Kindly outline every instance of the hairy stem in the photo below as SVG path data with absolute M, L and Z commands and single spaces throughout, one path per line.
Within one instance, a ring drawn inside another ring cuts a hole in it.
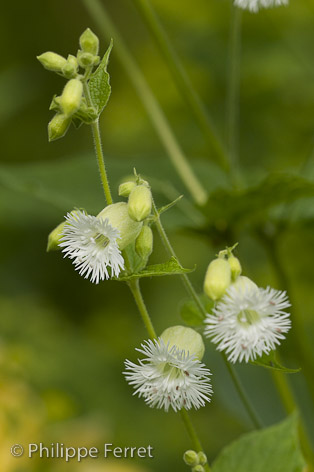
M 93 122 L 91 124 L 92 132 L 94 141 L 95 149 L 96 156 L 102 184 L 106 199 L 108 205 L 112 204 L 113 202 L 107 175 L 104 158 L 102 147 L 100 131 L 99 126 L 99 117 Z M 93 106 L 87 82 L 85 79 L 84 84 L 84 93 L 88 106 Z
M 204 452 L 200 441 L 194 428 L 190 418 L 187 411 L 183 409 L 180 411 L 182 419 L 192 442 L 194 448 L 196 452 Z M 211 469 L 207 463 L 204 467 L 203 465 L 205 471 L 210 472 L 211 472 Z
M 133 0 L 134 3 L 157 44 L 162 55 L 167 65 L 177 87 L 182 97 L 186 102 L 208 141 L 216 153 L 216 159 L 221 166 L 226 169 L 229 168 L 228 157 L 222 143 L 218 137 L 212 120 L 204 106 L 199 96 L 195 90 L 175 50 L 172 45 L 168 36 L 153 8 L 149 0 Z
M 138 278 L 127 283 L 132 293 L 137 306 L 143 321 L 146 329 L 150 338 L 153 339 L 157 338 L 157 335 L 153 325 L 149 314 L 147 309 L 141 292 Z
M 256 429 L 263 429 L 263 424 L 253 407 L 249 399 L 239 378 L 235 371 L 234 367 L 229 363 L 224 354 L 223 355 L 224 360 L 227 368 L 239 395 L 253 424 Z
M 204 205 L 207 200 L 207 192 L 203 185 L 195 174 L 177 140 L 166 117 L 141 71 L 134 60 L 126 45 L 108 14 L 104 5 L 98 0 L 82 0 L 89 13 L 99 27 L 101 31 L 107 38 L 114 37 L 116 56 L 124 69 L 144 106 L 149 117 L 170 159 L 179 176 L 195 202 L 199 205 Z
M 229 372 L 234 383 L 234 385 L 253 424 L 256 428 L 261 428 L 262 426 L 257 414 L 255 413 L 254 408 L 246 394 L 238 377 L 234 369 L 231 365 L 227 360 L 225 356 L 223 356 L 224 362 Z M 169 240 L 161 222 L 159 213 L 154 202 L 153 203 L 153 208 L 155 216 L 155 222 L 158 232 L 168 254 L 174 257 L 178 260 L 178 258 Z M 186 290 L 195 302 L 198 307 L 204 318 L 208 315 L 204 306 L 196 292 L 187 274 L 181 274 L 180 277 L 184 285 Z

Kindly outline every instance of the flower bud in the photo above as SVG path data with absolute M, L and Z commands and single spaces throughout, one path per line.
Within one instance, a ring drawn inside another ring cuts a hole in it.
M 66 133 L 69 127 L 71 122 L 71 118 L 63 114 L 59 113 L 57 113 L 48 124 L 48 136 L 49 142 L 56 140 L 63 137 Z
M 38 56 L 37 57 L 37 58 L 41 64 L 42 64 L 45 69 L 56 72 L 61 72 L 63 68 L 66 64 L 67 62 L 65 58 L 53 52 L 46 52 Z
M 203 466 L 207 464 L 207 458 L 206 454 L 202 451 L 198 452 L 198 454 L 199 464 Z
M 60 98 L 60 104 L 63 110 L 65 115 L 70 116 L 74 114 L 78 110 L 80 106 L 83 93 L 83 86 L 82 82 L 78 79 L 72 79 L 67 82 L 64 88 L 62 94 Z
M 151 212 L 152 202 L 152 198 L 150 189 L 145 185 L 139 185 L 134 188 L 131 192 L 129 196 L 128 203 L 128 207 L 129 215 L 133 220 L 138 221 L 142 221 L 149 216 Z
M 62 236 L 62 232 L 67 221 L 63 221 L 65 222 L 60 223 L 56 228 L 52 230 L 48 236 L 47 251 L 48 252 L 52 251 L 61 250 L 59 246 L 60 239 Z
M 231 270 L 231 276 L 233 281 L 234 281 L 241 275 L 242 269 L 239 259 L 232 255 L 228 258 L 228 262 L 230 266 Z
M 127 181 L 129 182 L 125 182 L 119 185 L 119 191 L 118 189 L 119 196 L 128 197 L 133 189 L 136 187 L 136 183 L 132 181 Z
M 79 50 L 77 54 L 77 57 L 79 65 L 83 68 L 87 68 L 92 66 L 95 65 L 95 57 L 99 58 L 97 57 L 99 56 L 94 56 L 93 54 L 86 52 L 84 52 Z
M 199 460 L 198 455 L 194 450 L 188 450 L 184 453 L 183 458 L 185 464 L 192 467 L 197 465 L 199 464 Z
M 62 233 L 67 222 L 68 221 L 62 221 L 57 227 L 52 230 L 48 236 L 47 251 L 48 252 L 62 249 L 59 246 L 60 238 L 62 237 Z M 70 212 L 72 213 L 70 214 L 75 215 L 78 211 L 74 210 Z
M 121 251 L 122 250 L 131 243 L 137 238 L 142 228 L 142 223 L 136 222 L 129 217 L 128 211 L 128 207 L 127 203 L 123 202 L 119 202 L 108 206 L 103 209 L 97 216 L 99 218 L 104 219 L 102 220 L 108 219 L 111 226 L 118 229 L 120 233 L 120 238 L 116 240 Z
M 153 234 L 151 228 L 148 226 L 143 226 L 139 235 L 136 240 L 135 245 L 135 249 L 137 253 L 141 258 L 146 259 L 151 255 L 153 248 Z
M 99 44 L 99 40 L 97 36 L 92 32 L 90 28 L 87 28 L 82 34 L 80 37 L 79 41 L 81 49 L 85 52 L 92 53 L 90 54 L 96 55 L 98 54 Z
M 204 291 L 208 297 L 215 301 L 222 297 L 227 289 L 231 283 L 231 269 L 229 264 L 227 260 L 219 258 L 212 261 L 209 265 L 206 274 L 204 284 Z
M 62 72 L 64 76 L 68 79 L 74 78 L 77 74 L 78 66 L 78 62 L 76 57 L 72 55 L 68 55 L 68 57 L 65 65 L 62 69 Z
M 232 283 L 231 287 L 234 287 L 237 291 L 246 292 L 244 291 L 258 290 L 258 287 L 252 280 L 245 276 L 239 276 L 235 282 L 233 283 Z
M 196 465 L 196 466 L 192 468 L 192 472 L 205 472 L 205 470 L 203 466 L 201 465 Z
M 205 350 L 204 342 L 201 335 L 194 330 L 194 329 L 182 326 L 175 326 L 166 329 L 161 336 L 162 339 L 166 345 L 169 343 L 170 348 L 174 345 L 180 350 L 184 349 L 187 354 L 188 351 L 191 356 L 193 353 L 198 360 L 202 360 Z

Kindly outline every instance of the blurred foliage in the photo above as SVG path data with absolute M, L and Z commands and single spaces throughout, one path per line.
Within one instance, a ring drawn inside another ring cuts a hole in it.
M 112 281 L 96 286 L 79 277 L 68 260 L 64 262 L 60 253 L 45 254 L 47 235 L 73 207 L 83 207 L 95 215 L 105 205 L 92 148 L 90 132 L 87 126 L 69 132 L 65 139 L 48 144 L 46 126 L 52 115 L 48 109 L 53 94 L 61 91 L 64 83 L 61 78 L 42 69 L 35 57 L 43 51 L 52 50 L 64 55 L 77 52 L 79 34 L 92 23 L 78 0 L 46 2 L 35 1 L 3 4 L 1 17 L 0 126 L 2 148 L 0 170 L 0 238 L 1 242 L 0 339 L 0 465 L 3 472 L 72 470 L 82 472 L 141 472 L 184 469 L 182 454 L 191 445 L 177 416 L 149 409 L 135 397 L 121 374 L 124 358 L 136 358 L 134 347 L 147 337 L 127 288 Z M 159 206 L 167 204 L 183 193 L 185 197 L 161 217 L 184 267 L 198 267 L 190 276 L 200 293 L 207 264 L 218 250 L 239 241 L 237 254 L 246 273 L 262 286 L 270 285 L 288 290 L 293 303 L 293 321 L 295 325 L 281 351 L 286 365 L 313 372 L 314 302 L 313 298 L 314 196 L 314 113 L 313 0 L 291 0 L 289 7 L 243 15 L 243 43 L 241 77 L 240 153 L 242 188 L 233 192 L 227 177 L 211 162 L 211 152 L 185 104 L 174 87 L 171 77 L 148 32 L 130 0 L 103 0 L 132 51 L 166 113 L 195 170 L 211 196 L 206 209 L 195 208 L 167 158 L 139 101 L 112 51 L 109 67 L 112 95 L 101 121 L 104 148 L 114 197 L 119 183 L 133 172 L 133 167 L 150 181 Z M 211 113 L 220 135 L 224 136 L 228 33 L 230 17 L 229 0 L 197 0 L 192 4 L 178 1 L 152 0 L 154 5 L 194 85 Z M 216 457 L 221 448 L 251 427 L 219 355 L 211 345 L 207 344 L 206 362 L 213 372 L 214 395 L 212 404 L 193 414 L 210 459 Z M 12 458 L 9 451 L 11 444 L 40 441 L 99 446 L 108 441 L 120 445 L 146 445 L 148 440 L 154 446 L 155 460 L 70 464 Z M 180 306 L 190 303 L 177 276 L 142 281 L 144 295 L 158 333 L 171 324 L 180 323 Z M 240 365 L 237 369 L 265 424 L 270 425 L 284 418 L 284 412 L 274 388 L 270 373 L 260 367 Z M 311 432 L 314 437 L 314 407 L 310 395 L 311 388 L 301 372 L 290 377 Z M 166 261 L 166 255 L 155 233 L 155 249 L 149 263 L 156 264 Z M 300 342 L 307 353 L 301 359 L 295 348 Z

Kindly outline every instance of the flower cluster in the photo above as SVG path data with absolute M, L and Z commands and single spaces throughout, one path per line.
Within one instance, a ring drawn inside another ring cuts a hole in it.
M 235 6 L 239 7 L 240 8 L 249 10 L 253 12 L 258 12 L 260 8 L 269 8 L 283 5 L 287 5 L 289 0 L 235 0 L 234 2 Z
M 245 277 L 240 277 L 237 282 L 231 285 L 213 310 L 213 314 L 207 316 L 205 334 L 216 344 L 219 351 L 225 351 L 230 362 L 254 360 L 264 353 L 268 354 L 285 338 L 284 333 L 288 332 L 291 326 L 289 315 L 285 310 L 291 306 L 286 293 L 276 290 L 269 287 L 265 289 L 257 287 L 254 283 Z
M 174 345 L 166 344 L 160 337 L 158 340 L 149 340 L 141 345 L 141 349 L 136 349 L 146 357 L 136 364 L 128 360 L 125 361 L 126 372 L 124 372 L 127 380 L 135 389 L 135 393 L 144 398 L 145 402 L 151 407 L 155 407 L 168 411 L 170 406 L 175 412 L 184 408 L 188 410 L 193 407 L 197 409 L 205 405 L 205 402 L 209 401 L 212 393 L 211 385 L 209 381 L 210 371 L 196 358 L 195 354 L 191 354 L 183 349 L 181 350 Z
M 66 217 L 66 223 L 63 230 L 59 245 L 63 249 L 64 255 L 72 259 L 76 269 L 86 278 L 90 278 L 91 282 L 99 283 L 100 280 L 108 279 L 111 276 L 118 276 L 120 272 L 124 267 L 124 261 L 118 246 L 119 231 L 111 226 L 108 219 L 103 220 L 94 216 L 85 213 L 81 211 L 77 211 L 74 213 L 68 213 Z M 107 269 L 110 268 L 110 273 Z

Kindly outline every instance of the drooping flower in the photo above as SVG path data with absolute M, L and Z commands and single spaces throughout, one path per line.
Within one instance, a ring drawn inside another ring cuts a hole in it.
M 234 5 L 240 8 L 249 10 L 252 12 L 258 12 L 260 8 L 269 8 L 283 5 L 287 5 L 289 2 L 289 0 L 234 0 Z
M 191 354 L 187 351 L 178 349 L 175 345 L 165 344 L 161 337 L 156 340 L 151 340 L 145 341 L 137 351 L 147 356 L 136 364 L 128 360 L 125 361 L 126 372 L 124 372 L 126 379 L 135 389 L 134 393 L 144 398 L 147 405 L 168 411 L 171 406 L 175 412 L 183 408 L 190 409 L 193 407 L 197 409 L 205 405 L 205 402 L 210 401 L 212 390 L 209 378 L 211 374 L 209 370 L 196 358 L 195 354 Z
M 97 218 L 82 211 L 77 210 L 73 212 L 66 215 L 66 222 L 60 240 L 59 246 L 63 248 L 64 256 L 72 259 L 76 270 L 86 278 L 90 278 L 91 282 L 98 283 L 102 280 L 107 279 L 111 276 L 118 276 L 120 271 L 124 269 L 124 260 L 119 249 L 117 240 L 120 234 L 118 230 L 111 226 L 108 219 Z
M 247 362 L 268 353 L 276 348 L 285 337 L 284 334 L 288 332 L 291 326 L 290 315 L 285 310 L 291 306 L 286 293 L 269 287 L 265 289 L 257 287 L 249 278 L 240 276 L 236 282 L 230 286 L 225 295 L 213 310 L 213 315 L 207 315 L 205 333 L 217 345 L 217 349 L 226 353 L 230 362 L 244 361 Z

